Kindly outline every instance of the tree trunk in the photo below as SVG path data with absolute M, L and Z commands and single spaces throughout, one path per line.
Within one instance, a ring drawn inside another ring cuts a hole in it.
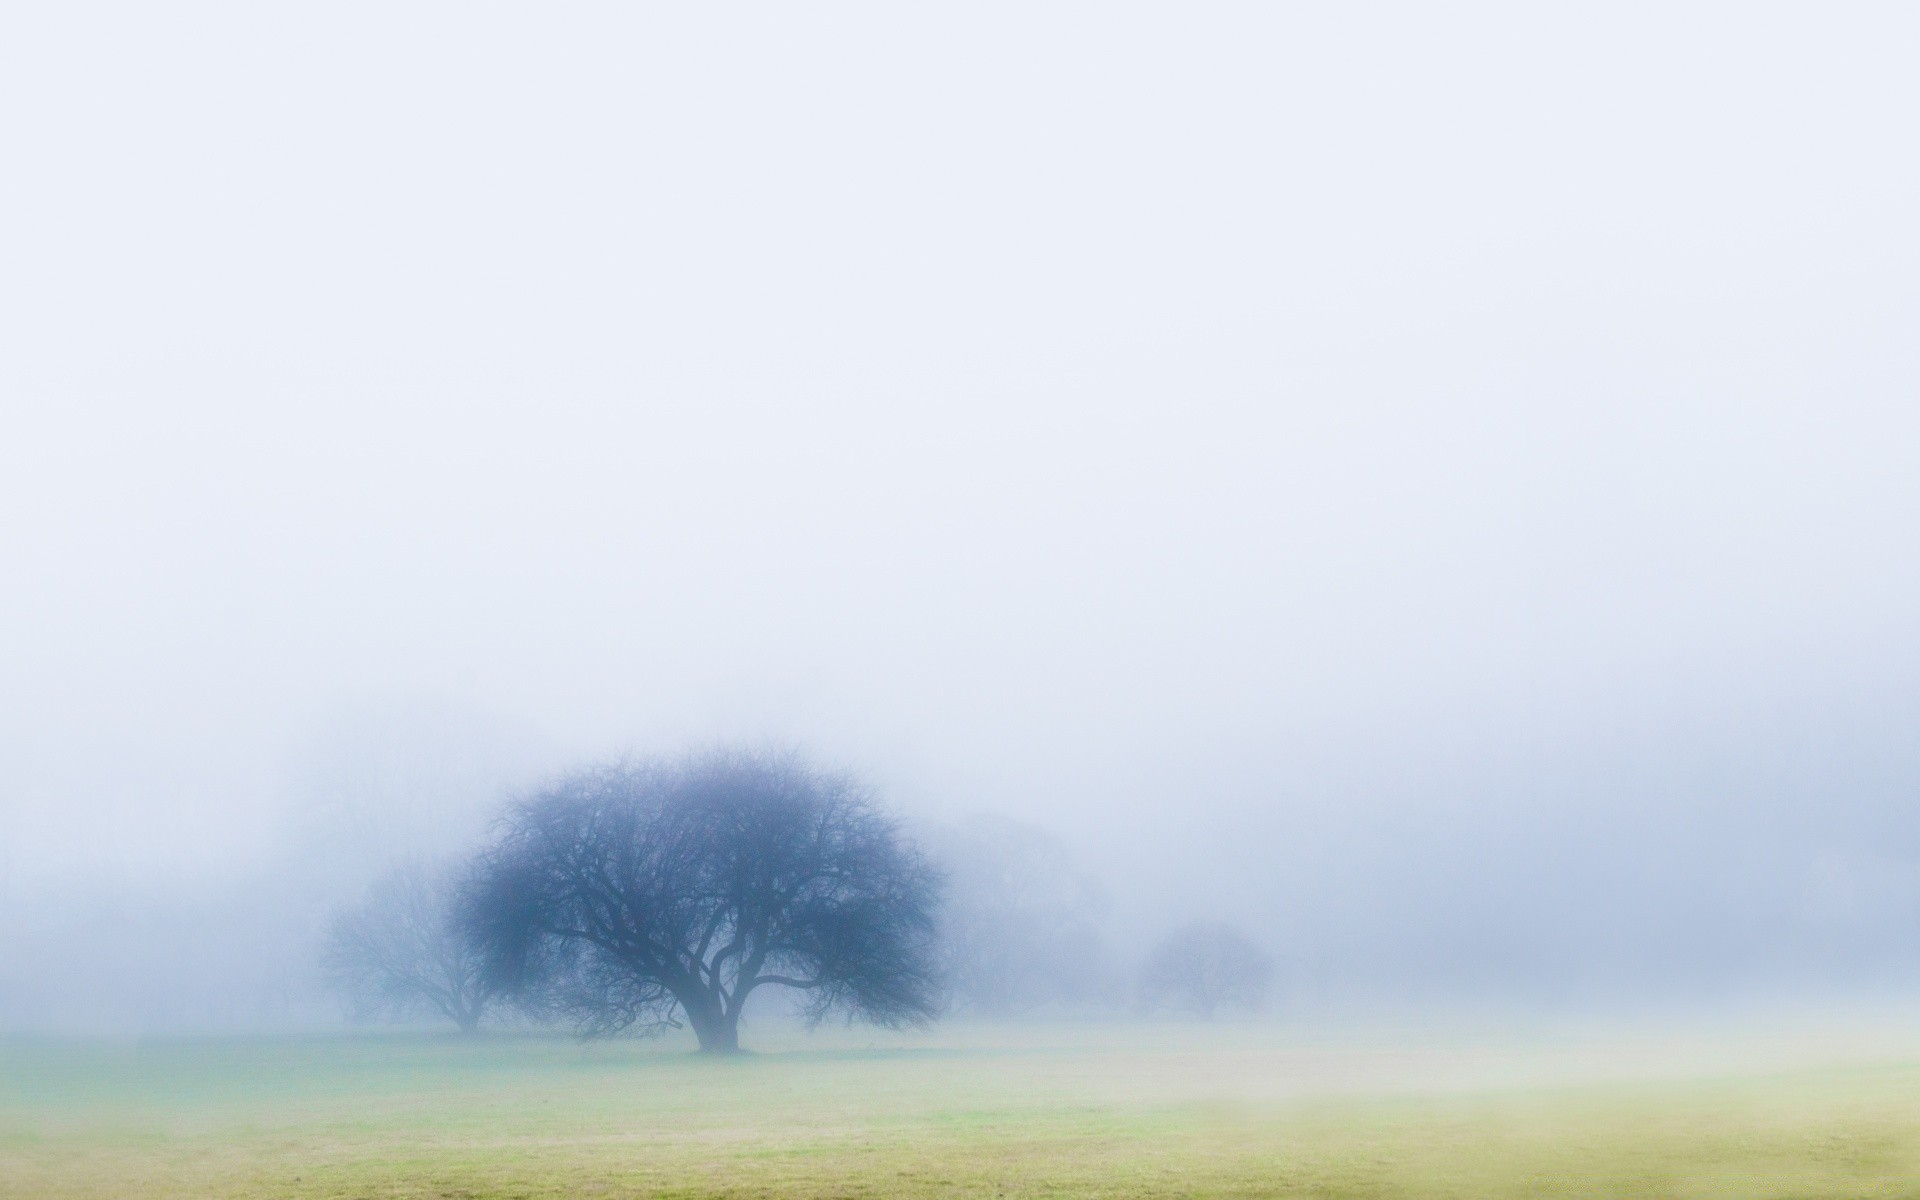
M 683 997 L 682 1004 L 698 1040 L 699 1052 L 703 1054 L 722 1055 L 738 1053 L 738 1013 L 725 1013 L 723 1005 L 700 998 L 689 1004 Z
M 699 1040 L 699 1052 L 703 1054 L 716 1055 L 727 1055 L 739 1053 L 737 1022 L 724 1020 L 707 1031 L 696 1030 Z

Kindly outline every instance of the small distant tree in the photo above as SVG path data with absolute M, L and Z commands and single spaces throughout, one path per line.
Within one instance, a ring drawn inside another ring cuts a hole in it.
M 431 866 L 414 860 L 377 881 L 360 904 L 337 914 L 330 925 L 321 963 L 329 982 L 346 997 L 355 1019 L 407 1019 L 431 1012 L 453 1021 L 464 1032 L 474 1032 L 499 990 L 485 977 L 481 952 L 455 919 L 462 874 L 452 866 Z
M 725 750 L 673 762 L 624 763 L 578 772 L 524 801 L 507 814 L 500 840 L 482 858 L 465 905 L 465 922 L 487 954 L 490 980 L 516 991 L 541 993 L 588 1035 L 691 1025 L 705 1053 L 734 1053 L 744 1004 L 759 987 L 773 985 L 799 991 L 811 1021 L 836 1014 L 889 1026 L 924 1023 L 940 1010 L 933 946 L 939 877 L 863 789 L 846 775 L 815 770 L 796 755 Z
M 1272 962 L 1266 954 L 1230 925 L 1216 922 L 1196 922 L 1173 932 L 1156 946 L 1143 964 L 1139 982 L 1140 1005 L 1149 1011 L 1183 1011 L 1211 1021 L 1222 1009 L 1258 1010 L 1264 1004 L 1272 973 Z
M 947 877 L 947 899 L 942 912 L 940 946 L 945 981 L 953 1008 L 989 1016 L 1015 1016 L 1044 1006 L 1098 1003 L 1118 990 L 1101 927 L 1107 903 L 1095 879 L 1076 868 L 1064 844 L 1043 829 L 1005 818 L 980 816 L 944 832 L 935 842 L 937 860 Z

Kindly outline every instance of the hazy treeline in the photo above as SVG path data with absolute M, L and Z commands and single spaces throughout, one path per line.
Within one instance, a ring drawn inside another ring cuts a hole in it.
M 674 760 L 626 760 L 569 771 L 507 806 L 487 843 L 463 858 L 404 861 L 333 917 L 321 957 L 327 979 L 358 1018 L 443 1019 L 470 1033 L 488 1019 L 565 1023 L 589 1035 L 692 1027 L 703 1051 L 734 1052 L 747 1003 L 766 985 L 811 1024 L 833 1016 L 891 1026 L 916 1025 L 959 1012 L 994 1017 L 1135 1007 L 1205 1017 L 1263 1007 L 1273 963 L 1244 933 L 1220 921 L 1170 931 L 1136 973 L 1122 972 L 1105 938 L 1105 898 L 1060 842 L 1040 829 L 1005 819 L 977 818 L 933 831 L 926 849 L 907 836 L 895 816 L 850 774 L 820 770 L 796 752 L 718 749 Z
M 280 851 L 250 869 L 145 887 L 133 881 L 98 879 L 12 905 L 0 934 L 0 1023 L 16 1028 L 202 1029 L 312 1026 L 339 1020 L 443 1020 L 469 1028 L 483 1020 L 562 1020 L 552 1005 L 518 1003 L 490 994 L 450 922 L 462 882 L 508 806 L 556 775 L 549 756 L 492 728 L 439 717 L 335 723 L 296 756 Z M 1061 834 L 1042 825 L 993 814 L 941 816 L 889 804 L 940 877 L 935 963 L 940 1014 L 994 1019 L 1117 1012 L 1203 1013 L 1217 1005 L 1155 986 L 1142 972 L 1151 940 L 1189 938 L 1188 921 L 1171 915 L 1146 939 L 1115 933 L 1108 887 Z M 1260 1008 L 1265 984 L 1236 1001 L 1246 1012 Z M 785 1001 L 765 998 L 755 1010 L 782 1013 Z
M 1920 959 L 1920 870 L 1911 799 L 1920 777 L 1901 714 L 1917 711 L 1905 693 L 1846 702 L 1817 696 L 1764 722 L 1737 711 L 1714 723 L 1649 713 L 1642 724 L 1550 743 L 1518 729 L 1507 746 L 1470 745 L 1356 765 L 1324 751 L 1277 749 L 1271 764 L 1234 754 L 1132 786 L 1199 801 L 1096 819 L 1060 795 L 1027 807 L 1034 819 L 966 814 L 965 795 L 929 805 L 911 777 L 890 768 L 885 791 L 913 837 L 946 871 L 952 1013 L 997 1016 L 1137 1009 L 1142 972 L 1157 942 L 1197 921 L 1228 920 L 1273 960 L 1268 1012 L 1319 1015 L 1351 1007 L 1482 1002 L 1539 1006 L 1688 1003 L 1691 997 L 1845 995 L 1911 988 Z M 272 840 L 257 852 L 168 874 L 90 872 L 31 879 L 33 841 L 11 840 L 0 930 L 0 1025 L 17 1029 L 197 1029 L 327 1024 L 342 1015 L 318 965 L 329 921 L 400 864 L 458 859 L 483 842 L 503 802 L 570 762 L 594 760 L 467 716 L 427 711 L 336 720 L 287 752 Z

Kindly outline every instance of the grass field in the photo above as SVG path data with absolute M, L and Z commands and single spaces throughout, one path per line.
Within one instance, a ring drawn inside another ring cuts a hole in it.
M 1757 1038 L 1330 1036 L 1259 1026 L 1064 1025 L 1017 1028 L 954 1025 L 917 1039 L 754 1030 L 761 1053 L 730 1061 L 703 1061 L 662 1043 L 582 1045 L 561 1037 L 392 1035 L 122 1042 L 16 1039 L 0 1043 L 0 1197 L 538 1197 L 713 1196 L 1920 1197 L 1920 1042 L 1895 1037 Z

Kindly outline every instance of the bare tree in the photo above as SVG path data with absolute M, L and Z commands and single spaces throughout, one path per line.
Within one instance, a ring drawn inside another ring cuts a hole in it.
M 415 859 L 374 883 L 363 903 L 335 915 L 323 950 L 322 966 L 331 983 L 349 999 L 355 1017 L 403 1019 L 429 1010 L 449 1018 L 464 1032 L 474 1032 L 497 990 L 484 976 L 482 955 L 455 920 L 460 875 L 452 866 L 429 866 Z
M 1223 1008 L 1259 1009 L 1263 1005 L 1272 974 L 1271 959 L 1233 927 L 1219 922 L 1197 922 L 1175 931 L 1158 944 L 1143 963 L 1139 984 L 1139 999 L 1144 1009 L 1188 1012 L 1210 1021 Z
M 723 750 L 678 761 L 625 763 L 572 774 L 510 810 L 497 844 L 483 857 L 465 903 L 466 923 L 487 951 L 491 979 L 516 990 L 543 989 L 588 1034 L 691 1025 L 705 1053 L 736 1052 L 741 1011 L 756 988 L 770 984 L 800 990 L 811 1021 L 837 1014 L 890 1026 L 925 1022 L 939 1011 L 933 940 L 939 877 L 862 789 L 845 775 L 818 772 L 795 755 Z
M 1112 994 L 1114 973 L 1100 927 L 1106 913 L 1106 900 L 1096 881 L 1076 868 L 1065 846 L 1045 830 L 1004 818 L 981 816 L 945 831 L 936 841 L 937 858 L 949 882 L 941 923 L 941 954 L 945 981 L 953 1007 L 989 1016 L 1014 1016 L 1046 1005 L 1094 1003 Z

